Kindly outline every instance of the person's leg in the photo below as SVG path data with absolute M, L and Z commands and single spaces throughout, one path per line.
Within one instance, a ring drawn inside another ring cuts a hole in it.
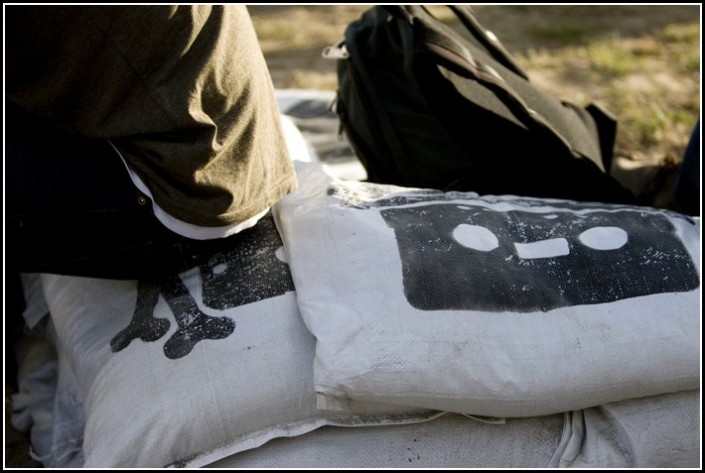
M 40 272 L 105 277 L 128 278 L 138 275 L 146 255 L 152 229 L 150 208 L 133 186 L 125 168 L 106 141 L 86 139 L 68 135 L 48 128 L 9 103 L 6 107 L 7 124 L 5 149 L 6 205 L 6 256 L 12 268 L 24 272 Z
M 684 154 L 682 166 L 675 184 L 674 189 L 673 196 L 678 210 L 682 211 L 690 215 L 696 216 L 700 216 L 700 176 L 701 168 L 700 163 L 701 159 L 700 146 L 700 123 L 699 119 L 695 126 Z
M 177 273 L 194 267 L 229 245 L 237 244 L 236 238 L 207 241 L 190 240 L 170 232 L 153 215 L 152 202 L 135 188 L 123 163 L 107 141 L 86 139 L 65 134 L 44 126 L 11 105 L 6 106 L 5 181 L 5 328 L 6 384 L 15 382 L 17 367 L 13 343 L 21 335 L 24 325 L 22 314 L 26 304 L 19 273 L 47 273 L 115 279 L 161 280 L 165 278 L 176 278 Z
M 5 165 L 6 187 L 6 264 L 12 271 L 62 274 L 117 279 L 136 279 L 157 277 L 191 268 L 226 242 L 199 242 L 184 238 L 169 231 L 154 217 L 150 200 L 135 188 L 123 163 L 107 141 L 72 136 L 47 127 L 11 104 L 6 104 L 6 160 Z

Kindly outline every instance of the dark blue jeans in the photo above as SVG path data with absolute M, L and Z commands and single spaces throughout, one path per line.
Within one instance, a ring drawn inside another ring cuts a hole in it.
M 5 181 L 5 228 L 6 272 L 37 272 L 117 279 L 138 279 L 159 277 L 189 269 L 231 243 L 229 238 L 209 241 L 190 240 L 167 230 L 154 216 L 150 200 L 135 188 L 122 161 L 107 141 L 74 136 L 47 127 L 8 102 L 6 106 Z
M 191 240 L 173 233 L 161 225 L 153 214 L 151 201 L 135 188 L 122 161 L 106 140 L 94 140 L 74 136 L 46 127 L 10 104 L 6 104 L 5 175 L 5 329 L 6 383 L 15 383 L 16 368 L 12 341 L 19 337 L 24 323 L 21 315 L 25 306 L 19 272 L 60 274 L 115 279 L 160 279 L 197 266 L 219 252 L 238 244 L 239 234 L 223 239 L 205 241 Z

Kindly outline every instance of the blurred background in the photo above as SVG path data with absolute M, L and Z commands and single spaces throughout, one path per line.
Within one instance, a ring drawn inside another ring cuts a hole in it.
M 659 207 L 667 206 L 671 187 L 689 137 L 700 111 L 700 5 L 579 5 L 543 6 L 472 5 L 480 22 L 497 36 L 514 55 L 535 85 L 559 97 L 581 104 L 599 102 L 618 117 L 619 125 L 615 154 L 620 180 L 642 197 L 642 201 Z M 344 5 L 286 6 L 263 6 L 249 5 L 249 9 L 276 88 L 295 88 L 335 90 L 337 85 L 336 62 L 322 59 L 321 50 L 341 40 L 346 26 L 371 6 Z M 443 7 L 433 5 L 432 10 L 436 16 L 452 26 L 457 25 L 454 15 Z

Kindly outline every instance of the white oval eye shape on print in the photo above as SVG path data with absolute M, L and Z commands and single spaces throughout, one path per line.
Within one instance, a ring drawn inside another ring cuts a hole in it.
M 593 227 L 583 232 L 578 236 L 578 240 L 584 245 L 592 249 L 601 251 L 618 249 L 624 246 L 628 240 L 628 235 L 625 230 L 617 227 Z
M 499 242 L 496 236 L 488 229 L 482 226 L 466 224 L 459 224 L 453 231 L 452 236 L 457 242 L 463 246 L 474 250 L 486 252 L 494 250 L 499 246 Z

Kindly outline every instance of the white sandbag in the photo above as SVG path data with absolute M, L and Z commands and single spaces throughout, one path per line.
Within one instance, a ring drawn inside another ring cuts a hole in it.
M 83 446 L 85 420 L 85 413 L 79 391 L 77 378 L 65 355 L 66 351 L 58 345 L 57 350 L 59 367 L 57 385 L 53 403 L 51 437 L 51 448 L 49 454 L 40 459 L 43 466 L 47 468 L 78 468 L 84 465 Z
M 329 423 L 371 425 L 422 421 L 440 414 L 433 412 L 395 414 L 394 408 L 363 406 L 353 412 L 322 416 L 317 413 L 312 371 L 314 340 L 301 321 L 287 264 L 280 260 L 281 241 L 270 216 L 241 234 L 230 250 L 217 254 L 199 268 L 157 281 L 117 281 L 50 275 L 43 275 L 44 291 L 66 360 L 77 377 L 78 390 L 85 412 L 84 467 L 130 467 L 197 466 L 246 449 L 255 448 L 275 437 L 299 435 Z
M 25 307 L 22 314 L 26 327 L 32 329 L 37 326 L 48 313 L 48 309 L 42 291 L 40 274 L 35 273 L 20 273 L 23 294 L 25 302 Z
M 448 415 L 426 423 L 402 426 L 349 428 L 325 427 L 295 438 L 273 440 L 262 447 L 225 458 L 208 466 L 212 468 L 351 468 L 477 468 L 546 468 L 562 439 L 564 415 L 558 414 L 538 418 L 508 419 L 504 422 L 488 423 L 458 415 Z
M 22 273 L 21 277 L 25 302 L 23 314 L 25 328 L 19 340 L 14 343 L 18 361 L 18 378 L 19 392 L 13 395 L 11 420 L 14 428 L 30 435 L 32 449 L 29 454 L 45 468 L 73 468 L 83 466 L 82 447 L 84 421 L 82 406 L 77 394 L 77 383 L 62 354 L 63 350 L 57 344 L 56 334 L 52 321 L 48 316 L 48 309 L 43 293 L 41 275 L 33 273 Z
M 645 398 L 629 400 L 571 413 L 566 426 L 571 432 L 569 441 L 563 443 L 550 467 L 591 468 L 632 468 L 636 467 L 651 468 L 700 468 L 700 389 Z
M 259 448 L 228 457 L 208 466 L 215 468 L 507 468 L 698 468 L 700 455 L 699 426 L 699 390 L 625 401 L 573 412 L 540 417 L 508 419 L 490 423 L 455 415 L 448 415 L 427 423 L 404 426 L 351 429 L 328 427 L 294 438 L 277 439 Z
M 319 165 L 298 165 L 300 189 L 276 205 L 275 216 L 283 237 L 304 322 L 316 338 L 315 387 L 321 396 L 319 407 L 334 409 L 350 398 L 465 413 L 503 417 L 534 416 L 569 411 L 622 400 L 699 388 L 699 221 L 656 209 L 510 197 L 478 197 L 473 194 L 406 189 L 336 179 L 324 173 Z
M 11 400 L 12 408 L 6 414 L 9 418 L 13 429 L 28 435 L 33 449 L 27 453 L 35 460 L 41 462 L 46 459 L 53 460 L 52 435 L 52 413 L 58 375 L 58 364 L 50 344 L 45 340 L 40 339 L 35 335 L 22 341 L 25 346 L 23 357 L 19 359 L 18 391 L 12 394 Z M 46 327 L 42 325 L 35 330 L 42 330 Z
M 20 381 L 21 390 L 13 399 L 13 424 L 22 431 L 23 424 L 31 433 L 31 457 L 46 468 L 78 468 L 84 464 L 82 452 L 83 430 L 85 422 L 82 403 L 77 395 L 77 382 L 60 348 L 56 347 L 56 339 L 51 319 L 46 326 L 47 337 L 42 341 L 50 347 L 52 355 L 39 364 Z

